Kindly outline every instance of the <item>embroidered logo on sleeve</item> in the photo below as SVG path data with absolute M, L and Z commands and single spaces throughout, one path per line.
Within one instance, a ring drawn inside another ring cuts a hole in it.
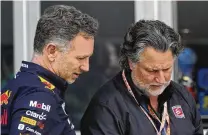
M 8 123 L 8 114 L 7 109 L 3 109 L 3 113 L 1 115 L 1 125 L 7 125 Z
M 55 86 L 40 76 L 38 76 L 42 83 L 45 84 L 45 88 L 50 89 L 48 90 L 52 90 L 56 87 Z
M 29 135 L 31 134 L 25 133 L 21 133 L 18 135 Z
M 41 135 L 41 133 L 37 131 L 32 128 L 28 127 L 25 128 L 25 129 L 30 132 L 35 134 L 36 135 Z
M 74 129 L 74 125 L 73 124 L 70 120 L 69 117 L 67 120 L 69 125 L 71 125 L 71 129 Z M 66 116 L 67 115 L 68 116 L 65 110 L 65 103 L 63 103 L 62 106 L 62 108 Z
M 26 116 L 27 115 L 40 120 L 46 120 L 46 114 L 43 113 L 43 112 L 40 114 L 36 112 L 29 110 L 27 110 L 26 112 Z
M 18 127 L 19 130 L 24 130 L 28 131 L 37 135 L 41 135 L 41 133 L 37 131 L 30 127 L 27 127 L 23 124 L 19 124 Z M 26 135 L 24 134 L 19 134 L 22 135 Z
M 38 120 L 37 125 L 40 129 L 44 129 L 44 123 L 40 121 L 39 122 Z
M 49 105 L 43 104 L 45 103 L 40 103 L 37 101 L 30 100 L 29 106 L 31 107 L 38 108 L 39 108 L 48 112 L 50 112 L 50 110 L 51 106 Z
M 18 127 L 19 130 L 24 130 L 25 126 L 24 124 L 19 124 Z
M 172 107 L 173 112 L 176 118 L 185 118 L 185 116 L 183 112 L 182 107 L 180 105 L 176 105 Z
M 11 96 L 11 92 L 12 91 L 8 90 L 7 91 L 1 94 L 1 105 L 5 104 L 6 106 L 8 103 L 9 97 Z
M 45 126 L 43 122 L 41 121 L 37 121 L 27 117 L 22 116 L 20 122 L 22 122 L 30 125 L 39 127 L 40 129 L 44 129 L 44 125 Z M 18 128 L 19 130 L 23 130 L 25 126 L 23 125 L 25 124 L 19 124 Z
M 26 123 L 30 125 L 35 126 L 37 122 L 37 121 L 27 117 L 22 116 L 20 121 L 24 123 Z

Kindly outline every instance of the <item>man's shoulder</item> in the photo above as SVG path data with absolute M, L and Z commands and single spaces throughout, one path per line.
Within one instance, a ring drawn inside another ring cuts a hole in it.
M 24 87 L 26 86 L 31 87 L 35 85 L 36 83 L 37 85 L 41 83 L 40 82 L 38 78 L 38 75 L 33 74 L 28 72 L 18 72 L 14 77 L 14 78 L 8 81 L 5 87 L 16 87 L 16 88 L 20 87 Z
M 171 90 L 173 91 L 173 95 L 174 94 L 179 98 L 184 100 L 187 104 L 191 106 L 194 102 L 195 102 L 193 97 L 189 91 L 183 86 L 182 85 L 177 83 L 173 81 L 171 83 Z
M 5 93 L 11 93 L 11 94 L 15 99 L 17 98 L 21 98 L 28 95 L 38 92 L 41 94 L 48 94 L 52 93 L 52 90 L 48 89 L 44 83 L 44 81 L 43 83 L 38 75 L 31 74 L 26 72 L 18 72 L 15 77 L 7 83 L 5 87 L 1 90 L 1 95 Z
M 188 96 L 186 95 L 190 93 L 189 92 L 186 88 L 185 90 L 185 87 L 178 83 L 174 81 L 171 81 L 171 91 L 172 89 L 174 93 L 181 94 L 185 96 Z

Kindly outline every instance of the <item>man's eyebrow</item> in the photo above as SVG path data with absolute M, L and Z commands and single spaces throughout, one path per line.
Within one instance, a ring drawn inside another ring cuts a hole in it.
M 91 54 L 89 55 L 78 55 L 78 57 L 89 57 L 93 55 Z

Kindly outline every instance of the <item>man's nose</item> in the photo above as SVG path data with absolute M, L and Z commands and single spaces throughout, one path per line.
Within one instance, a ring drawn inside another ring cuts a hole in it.
M 156 77 L 156 82 L 162 84 L 164 84 L 166 82 L 164 72 L 163 71 L 159 71 L 157 76 Z
M 82 71 L 87 72 L 89 71 L 89 60 L 88 58 L 85 62 L 84 60 L 84 63 L 82 63 L 81 67 L 80 67 Z

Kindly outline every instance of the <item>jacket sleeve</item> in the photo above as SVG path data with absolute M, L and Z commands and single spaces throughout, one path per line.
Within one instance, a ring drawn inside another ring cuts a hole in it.
M 121 130 L 119 122 L 116 117 L 112 110 L 107 106 L 103 104 L 97 104 L 93 103 L 89 105 L 81 121 L 81 134 L 84 135 L 119 135 L 123 134 Z
M 203 135 L 203 129 L 202 122 L 201 118 L 200 113 L 196 105 L 196 104 L 195 100 L 191 94 L 184 86 L 180 85 L 180 88 L 178 90 L 185 101 L 186 101 L 190 108 L 191 118 L 192 123 L 195 128 L 195 130 L 193 134 L 194 135 Z
M 44 134 L 48 134 L 50 130 L 50 135 L 52 135 L 51 132 L 55 135 L 56 134 L 57 135 L 55 129 L 53 128 L 57 126 L 55 125 L 58 125 L 59 119 L 59 117 L 56 111 L 57 106 L 55 98 L 53 96 L 46 92 L 33 92 L 16 99 L 14 104 L 13 109 L 11 116 L 12 117 L 12 121 L 10 129 L 10 135 L 33 134 L 39 135 Z
M 193 108 L 192 106 L 193 121 L 193 123 L 195 127 L 195 131 L 194 135 L 203 135 L 203 129 L 201 117 L 200 113 L 196 105 L 196 103 L 192 95 L 189 93 L 189 97 L 191 98 Z

